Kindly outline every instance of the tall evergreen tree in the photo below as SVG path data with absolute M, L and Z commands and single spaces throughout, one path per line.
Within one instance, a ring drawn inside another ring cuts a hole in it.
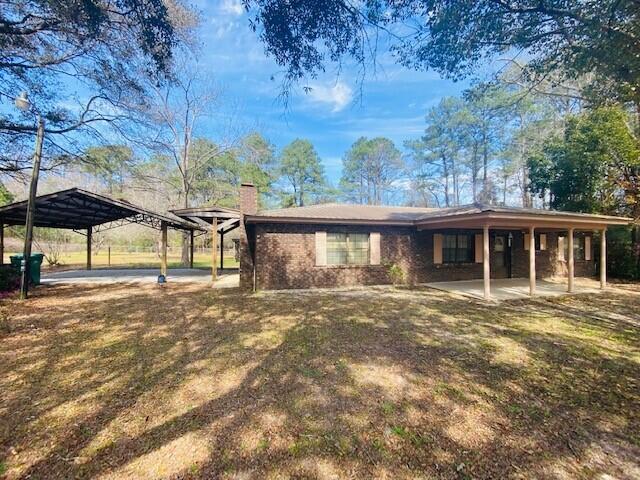
M 302 139 L 296 139 L 284 148 L 280 157 L 280 173 L 290 193 L 291 204 L 297 206 L 303 206 L 311 201 L 313 197 L 321 193 L 326 184 L 324 176 L 324 170 L 319 157 L 312 144 L 308 140 Z

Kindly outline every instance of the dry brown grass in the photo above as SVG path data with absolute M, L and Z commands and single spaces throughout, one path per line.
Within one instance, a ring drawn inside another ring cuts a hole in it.
M 638 478 L 640 474 L 640 293 L 636 287 L 596 296 L 504 303 L 497 307 L 458 299 L 436 291 L 385 288 L 346 292 L 240 294 L 234 290 L 215 291 L 203 285 L 170 284 L 164 287 L 96 286 L 39 288 L 29 302 L 4 301 L 0 309 L 11 330 L 0 337 L 0 472 L 8 478 L 320 478 L 606 478 Z

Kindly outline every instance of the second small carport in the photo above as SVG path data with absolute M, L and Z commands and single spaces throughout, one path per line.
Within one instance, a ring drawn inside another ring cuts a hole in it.
M 190 232 L 204 229 L 197 224 L 171 214 L 161 214 L 135 205 L 125 200 L 116 199 L 77 188 L 73 188 L 38 196 L 35 202 L 34 226 L 41 227 L 68 229 L 85 235 L 87 240 L 87 269 L 91 269 L 91 248 L 92 234 L 128 224 L 141 224 L 161 231 L 161 274 L 167 275 L 167 233 L 169 228 Z M 0 263 L 4 257 L 4 225 L 24 225 L 26 220 L 27 200 L 0 207 Z
M 224 235 L 238 227 L 240 223 L 240 214 L 239 210 L 231 208 L 217 206 L 212 206 L 178 209 L 170 210 L 173 214 L 190 222 L 197 224 L 201 229 L 205 229 L 211 231 L 212 253 L 212 280 L 215 281 L 217 273 L 216 265 L 217 239 L 217 234 L 220 234 L 220 270 L 224 269 Z M 193 266 L 193 253 L 194 244 L 192 231 L 191 242 L 191 261 Z

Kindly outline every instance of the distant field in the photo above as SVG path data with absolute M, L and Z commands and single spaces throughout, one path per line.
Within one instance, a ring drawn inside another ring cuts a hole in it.
M 135 268 L 154 267 L 159 266 L 160 260 L 157 254 L 152 252 L 111 252 L 110 263 L 107 251 L 103 249 L 98 254 L 92 255 L 92 267 L 96 268 L 103 267 L 124 267 Z M 76 267 L 84 267 L 86 264 L 86 253 L 82 251 L 68 252 L 61 256 L 61 266 L 53 268 Z M 211 268 L 211 256 L 210 252 L 196 252 L 194 256 L 194 268 Z M 169 268 L 176 268 L 181 266 L 180 257 L 180 252 L 173 252 L 168 255 L 168 264 Z M 224 258 L 224 268 L 238 268 L 238 263 L 232 255 L 231 255 Z M 16 253 L 6 253 L 4 259 L 5 263 L 9 263 L 9 257 Z M 44 269 L 50 268 L 45 259 L 43 265 Z

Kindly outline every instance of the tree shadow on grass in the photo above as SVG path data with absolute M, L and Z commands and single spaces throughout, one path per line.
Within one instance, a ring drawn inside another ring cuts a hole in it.
M 638 457 L 638 366 L 633 347 L 613 334 L 599 333 L 628 327 L 590 317 L 576 319 L 581 303 L 571 315 L 561 310 L 532 308 L 525 303 L 487 306 L 427 290 L 379 289 L 351 292 L 323 292 L 244 295 L 234 290 L 216 291 L 199 286 L 133 291 L 116 286 L 79 292 L 61 288 L 44 292 L 43 302 L 13 313 L 17 324 L 29 324 L 43 314 L 41 332 L 19 329 L 2 342 L 4 390 L 13 392 L 0 402 L 0 444 L 10 467 L 22 460 L 25 466 L 14 476 L 21 478 L 173 477 L 212 478 L 238 475 L 259 478 L 271 475 L 302 478 L 361 477 L 415 478 L 420 475 L 437 478 L 556 477 L 561 473 L 576 477 L 603 472 L 631 479 Z M 80 398 L 93 407 L 65 416 L 59 410 Z M 611 306 L 627 304 L 611 294 Z M 11 460 L 11 447 L 19 449 L 18 461 Z M 56 419 L 61 424 L 50 427 L 42 420 Z M 619 355 L 612 357 L 607 348 L 614 346 Z

